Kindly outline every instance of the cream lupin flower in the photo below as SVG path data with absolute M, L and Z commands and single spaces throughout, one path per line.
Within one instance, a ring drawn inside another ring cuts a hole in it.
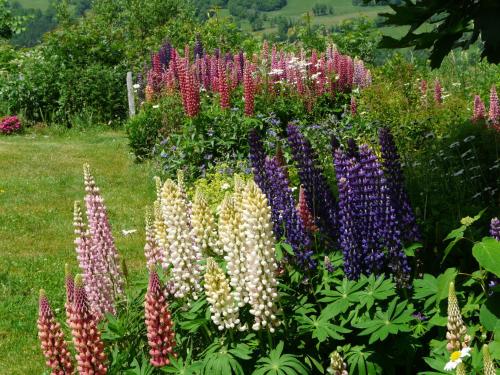
M 490 354 L 489 350 L 488 345 L 484 344 L 482 349 L 483 355 L 483 362 L 484 364 L 483 369 L 484 375 L 496 375 L 496 371 L 495 366 Z
M 468 334 L 462 318 L 455 291 L 454 283 L 452 281 L 449 286 L 448 305 L 448 319 L 446 336 L 448 341 L 447 348 L 448 352 L 456 352 L 469 346 L 470 341 L 470 337 Z
M 150 208 L 146 208 L 145 223 L 146 242 L 144 247 L 144 251 L 147 261 L 147 265 L 148 269 L 151 267 L 161 263 L 162 253 L 159 245 L 155 235 L 154 216 Z
M 253 181 L 249 181 L 243 196 L 243 229 L 246 239 L 247 261 L 247 287 L 249 292 L 250 312 L 255 319 L 252 329 L 257 330 L 267 327 L 271 333 L 275 331 L 274 327 L 278 325 L 276 301 L 278 297 L 277 290 L 277 282 L 274 275 L 277 268 L 275 257 L 274 238 L 271 222 L 271 211 L 265 196 Z
M 233 289 L 233 296 L 239 307 L 243 307 L 248 301 L 248 291 L 246 287 L 246 275 L 247 271 L 246 264 L 246 254 L 244 233 L 240 229 L 242 225 L 242 220 L 241 211 L 236 209 L 235 198 L 227 196 L 223 201 L 220 207 L 218 228 L 220 245 L 224 254 L 224 258 L 227 263 L 227 271 L 230 277 L 230 284 Z
M 233 328 L 240 323 L 238 316 L 238 307 L 232 295 L 229 283 L 223 271 L 213 258 L 207 258 L 206 272 L 204 276 L 205 283 L 204 286 L 207 299 L 210 305 L 211 317 L 212 320 L 219 330 Z
M 199 263 L 201 256 L 192 242 L 188 211 L 188 205 L 186 200 L 180 187 L 171 180 L 167 180 L 164 184 L 161 192 L 162 210 L 163 217 L 166 228 L 166 234 L 167 246 L 165 250 L 170 256 L 170 260 L 173 266 L 172 273 L 172 279 L 174 283 L 175 297 L 180 298 L 188 296 L 197 299 L 196 293 L 200 290 L 199 282 L 200 274 L 200 268 Z
M 330 358 L 330 365 L 327 370 L 328 374 L 339 375 L 348 375 L 347 368 L 347 367 L 345 363 L 340 355 L 337 351 L 335 351 L 331 353 Z
M 217 232 L 213 215 L 204 194 L 198 189 L 197 189 L 192 207 L 191 221 L 193 241 L 195 245 L 202 254 L 208 254 L 209 250 L 213 250 L 216 254 L 221 255 L 221 252 L 217 245 Z

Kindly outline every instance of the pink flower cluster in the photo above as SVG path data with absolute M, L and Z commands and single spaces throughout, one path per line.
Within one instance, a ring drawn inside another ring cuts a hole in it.
M 91 173 L 89 166 L 85 164 L 84 169 L 86 194 L 85 199 L 88 226 L 83 223 L 82 213 L 79 204 L 75 201 L 74 220 L 75 233 L 77 237 L 75 241 L 78 261 L 85 280 L 85 287 L 92 313 L 99 321 L 107 313 L 115 313 L 114 303 L 116 298 L 123 293 L 123 277 L 119 267 L 118 253 L 115 245 L 103 199 Z
M 1 119 L 0 120 L 0 134 L 11 134 L 17 132 L 21 129 L 21 123 L 18 117 L 16 116 L 8 116 Z
M 60 324 L 56 320 L 44 291 L 40 290 L 39 304 L 38 329 L 38 335 L 41 343 L 41 347 L 46 359 L 46 364 L 51 370 L 51 375 L 66 375 L 73 374 L 73 364 L 71 358 L 71 354 L 68 350 Z
M 206 54 L 202 56 L 194 53 L 194 61 L 190 62 L 190 49 L 186 46 L 183 59 L 173 47 L 152 55 L 152 66 L 148 73 L 148 78 L 145 90 L 147 99 L 152 100 L 159 95 L 180 92 L 186 114 L 191 117 L 196 116 L 200 108 L 200 91 L 217 94 L 222 109 L 230 108 L 231 94 L 242 84 L 245 103 L 245 114 L 251 116 L 254 111 L 254 98 L 256 94 L 283 95 L 296 95 L 302 99 L 307 108 L 311 108 L 318 96 L 325 94 L 334 95 L 339 92 L 348 92 L 357 87 L 362 88 L 371 84 L 371 74 L 362 61 L 342 54 L 332 45 L 325 52 L 320 54 L 313 50 L 309 58 L 304 50 L 294 53 L 280 50 L 274 45 L 269 53 L 269 44 L 265 41 L 261 53 L 248 56 L 242 53 L 235 54 L 227 53 L 224 57 L 218 50 L 212 55 Z M 168 63 L 161 63 L 162 59 Z
M 488 115 L 486 117 L 486 110 L 484 102 L 481 99 L 479 95 L 475 95 L 473 105 L 473 115 L 471 120 L 474 124 L 487 119 L 490 126 L 497 131 L 500 131 L 500 106 L 498 97 L 495 85 L 492 85 L 490 92 L 490 99 Z
M 166 300 L 167 293 L 166 289 L 162 285 L 158 275 L 153 269 L 150 273 L 148 288 L 145 303 L 145 320 L 147 331 L 148 343 L 150 347 L 150 352 L 151 357 L 150 362 L 153 366 L 158 367 L 164 366 L 170 364 L 169 355 L 176 356 L 174 351 L 175 345 L 175 334 L 173 330 L 173 325 L 167 299 Z

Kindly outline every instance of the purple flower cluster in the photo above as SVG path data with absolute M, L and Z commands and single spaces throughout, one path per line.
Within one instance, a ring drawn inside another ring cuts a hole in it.
M 336 216 L 337 206 L 335 199 L 321 170 L 318 166 L 317 158 L 309 142 L 300 132 L 296 125 L 290 124 L 287 129 L 288 133 L 288 141 L 292 151 L 293 158 L 297 165 L 299 174 L 300 181 L 306 192 L 307 201 L 317 225 L 323 232 L 333 239 L 337 237 L 338 230 L 338 225 Z
M 394 208 L 401 226 L 400 229 L 403 234 L 402 239 L 409 241 L 418 241 L 421 236 L 411 204 L 407 193 L 404 187 L 404 179 L 399 156 L 393 136 L 387 128 L 381 128 L 379 131 L 379 140 L 381 148 L 382 159 L 382 163 L 387 182 L 392 205 Z
M 167 40 L 160 49 L 158 53 L 159 60 L 165 72 L 168 68 L 170 63 L 172 50 L 172 46 Z
M 199 35 L 197 35 L 193 50 L 195 59 L 202 58 L 204 57 L 204 48 L 201 39 Z
M 21 123 L 18 117 L 16 116 L 6 116 L 8 117 L 1 118 L 0 121 L 0 134 L 11 134 L 17 132 L 21 129 Z
M 250 134 L 249 138 L 250 148 L 250 159 L 254 174 L 254 179 L 256 183 L 266 196 L 271 207 L 274 234 L 278 240 L 284 238 L 287 243 L 291 245 L 296 255 L 297 262 L 301 267 L 312 269 L 316 268 L 316 263 L 312 258 L 311 241 L 303 222 L 297 211 L 294 198 L 291 190 L 289 181 L 285 171 L 277 157 L 272 158 L 266 157 L 261 140 L 256 131 L 254 129 Z
M 392 204 L 386 179 L 381 165 L 373 151 L 366 145 L 361 145 L 357 157 L 338 148 L 333 155 L 336 169 L 339 191 L 339 219 L 340 231 L 339 240 L 344 256 L 344 272 L 351 279 L 357 279 L 362 274 L 368 274 L 382 272 L 387 265 L 399 284 L 403 286 L 407 285 L 410 269 L 405 255 L 402 249 L 401 236 L 398 219 Z
M 500 220 L 496 217 L 492 219 L 490 225 L 490 235 L 496 239 L 496 240 L 500 241 Z

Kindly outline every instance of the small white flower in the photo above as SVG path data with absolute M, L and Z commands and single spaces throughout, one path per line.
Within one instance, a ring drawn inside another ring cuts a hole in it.
M 227 183 L 225 183 L 221 185 L 221 190 L 222 190 L 224 191 L 229 189 L 230 187 L 231 186 Z
M 139 89 L 140 87 L 140 85 L 138 84 L 134 84 L 133 87 L 135 89 Z
M 284 72 L 283 71 L 282 69 L 273 69 L 273 71 L 272 69 L 270 73 L 269 71 L 269 75 L 280 75 Z
M 152 109 L 153 108 L 156 109 L 160 108 L 159 107 L 158 103 L 157 105 L 153 105 Z
M 470 350 L 472 350 L 468 347 L 464 347 L 461 351 L 456 351 L 452 353 L 451 353 L 449 362 L 447 362 L 444 368 L 445 371 L 451 371 L 455 369 L 463 360 L 463 358 L 470 356 Z

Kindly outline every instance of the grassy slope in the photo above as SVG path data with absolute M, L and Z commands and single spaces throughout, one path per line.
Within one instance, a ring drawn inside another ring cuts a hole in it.
M 0 374 L 36 374 L 42 372 L 44 362 L 37 341 L 36 328 L 37 301 L 39 288 L 45 288 L 54 308 L 63 308 L 63 294 L 64 263 L 68 262 L 76 268 L 73 240 L 72 219 L 73 200 L 82 200 L 84 194 L 82 168 L 83 162 L 89 162 L 107 205 L 118 248 L 131 270 L 144 270 L 142 250 L 143 246 L 143 207 L 151 202 L 155 192 L 148 166 L 135 164 L 128 152 L 125 135 L 116 131 L 96 134 L 31 135 L 0 137 L 0 317 Z M 121 235 L 121 229 L 138 229 L 137 233 L 128 237 Z

